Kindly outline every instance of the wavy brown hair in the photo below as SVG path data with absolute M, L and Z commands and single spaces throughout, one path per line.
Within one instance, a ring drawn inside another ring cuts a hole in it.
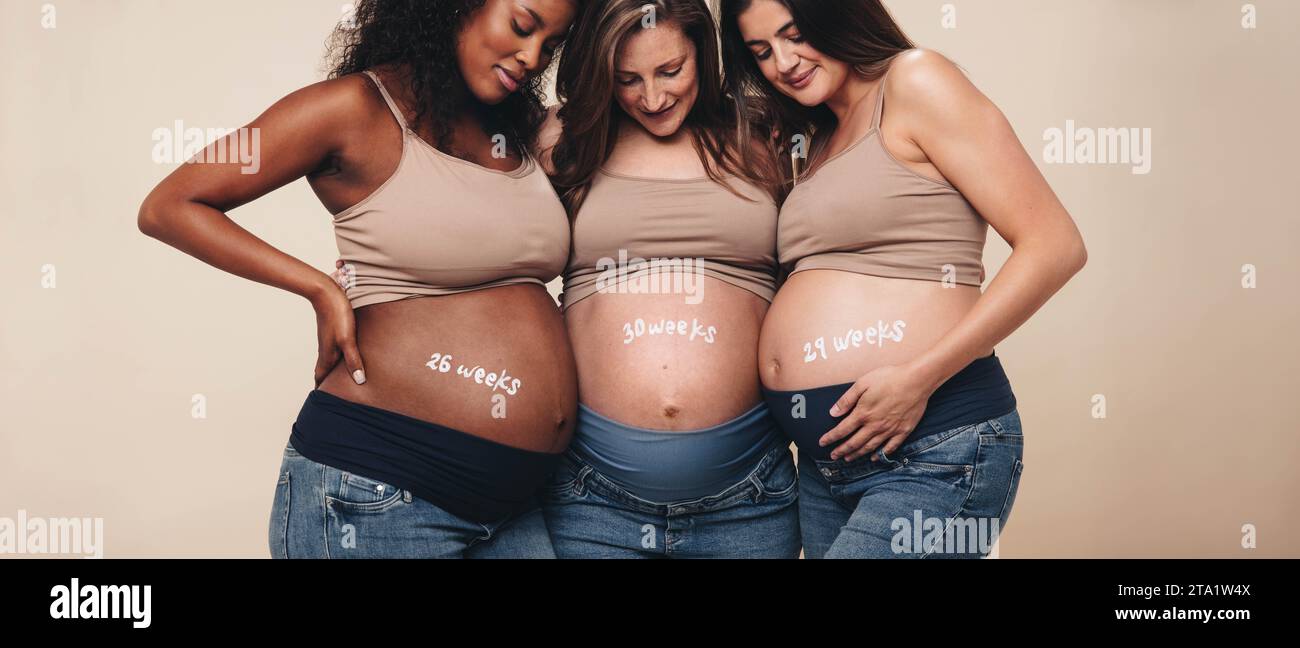
M 749 127 L 765 129 L 781 134 L 774 147 L 791 179 L 799 172 L 789 161 L 793 136 L 804 135 L 811 141 L 807 151 L 808 171 L 825 155 L 829 137 L 817 137 L 813 135 L 834 132 L 838 124 L 833 112 L 824 105 L 808 108 L 776 90 L 763 75 L 739 28 L 738 17 L 752 6 L 754 0 L 722 0 L 721 10 L 723 58 L 728 70 L 727 89 L 739 102 L 745 119 L 753 120 Z M 811 46 L 827 56 L 850 64 L 856 73 L 866 80 L 873 81 L 882 77 L 893 56 L 916 47 L 880 0 L 774 0 L 785 6 L 792 15 L 801 35 Z
M 683 126 L 691 131 L 693 145 L 711 179 L 734 193 L 741 195 L 724 182 L 725 176 L 733 176 L 765 189 L 778 201 L 780 197 L 781 172 L 767 155 L 757 154 L 753 143 L 759 140 L 758 133 L 747 128 L 754 121 L 737 118 L 737 105 L 724 93 L 715 20 L 704 0 L 607 0 L 589 3 L 577 21 L 558 68 L 556 91 L 564 106 L 557 112 L 564 129 L 551 154 L 555 171 L 552 179 L 571 214 L 576 214 L 585 199 L 593 177 L 611 155 L 622 118 L 614 97 L 616 56 L 620 44 L 635 30 L 641 29 L 646 6 L 655 7 L 658 24 L 676 24 L 695 45 L 699 95 Z

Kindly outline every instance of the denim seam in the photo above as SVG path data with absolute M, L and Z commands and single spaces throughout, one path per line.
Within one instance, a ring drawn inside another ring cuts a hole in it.
M 290 470 L 287 468 L 283 474 L 280 481 L 284 486 L 284 493 L 280 503 L 283 509 L 281 524 L 281 535 L 274 540 L 279 546 L 279 551 L 282 557 L 288 559 L 288 543 L 290 511 L 292 496 Z
M 329 516 L 330 499 L 327 493 L 326 484 L 325 466 L 321 464 L 316 468 L 320 474 L 321 492 L 323 499 L 321 510 L 322 516 L 323 545 L 326 559 L 331 559 L 330 550 L 329 523 L 330 525 Z
M 953 522 L 967 510 L 971 502 L 978 478 L 981 452 L 982 454 L 984 447 L 984 443 L 978 443 L 977 448 L 976 455 L 973 461 L 973 467 L 970 473 L 970 485 L 967 493 L 961 505 L 956 513 L 948 518 L 941 533 L 942 537 L 947 537 L 947 532 Z M 928 558 L 934 553 L 928 548 L 921 558 Z
M 1003 516 L 1007 511 L 1007 505 L 1010 500 L 1013 493 L 1018 486 L 1019 478 L 1023 470 L 1023 460 L 1017 457 L 1012 468 L 1013 472 L 1012 477 L 1009 481 L 1007 493 L 1002 506 L 998 514 L 998 519 L 1002 520 Z

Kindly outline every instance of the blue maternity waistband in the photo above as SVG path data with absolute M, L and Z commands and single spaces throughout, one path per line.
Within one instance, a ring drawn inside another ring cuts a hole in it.
M 702 430 L 680 432 L 660 431 L 631 427 L 608 418 L 583 405 L 579 405 L 576 432 L 570 449 L 597 471 L 639 498 L 654 503 L 671 503 L 695 500 L 719 493 L 745 479 L 773 445 L 784 441 L 765 403 L 760 403 L 751 410 L 733 420 Z

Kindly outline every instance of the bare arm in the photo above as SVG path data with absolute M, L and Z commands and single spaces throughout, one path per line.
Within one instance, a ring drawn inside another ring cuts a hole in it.
M 260 147 L 253 152 L 260 157 L 256 173 L 243 174 L 241 162 L 183 164 L 165 179 L 145 199 L 138 214 L 139 231 L 229 273 L 309 298 L 317 312 L 322 340 L 315 379 L 318 385 L 337 360 L 330 362 L 331 349 L 342 352 L 354 373 L 363 369 L 355 347 L 350 306 L 343 313 L 347 300 L 327 275 L 266 243 L 231 220 L 225 213 L 324 167 L 343 149 L 349 135 L 367 115 L 363 82 L 356 79 L 342 79 L 315 84 L 283 98 L 246 127 L 256 130 Z
M 900 75 L 901 92 L 895 94 L 912 124 L 913 139 L 933 163 L 1012 248 L 1012 254 L 969 313 L 933 347 L 913 362 L 928 375 L 932 388 L 936 388 L 978 357 L 980 350 L 993 347 L 1019 328 L 1071 279 L 1087 262 L 1086 248 L 1077 226 L 1023 147 L 1003 113 L 969 81 L 956 66 L 936 53 L 924 52 L 909 61 L 911 74 Z
M 239 162 L 183 164 L 161 182 L 143 202 L 137 219 L 140 231 L 227 272 L 310 298 L 331 284 L 327 276 L 264 242 L 233 222 L 225 213 L 318 170 L 341 149 L 350 108 L 347 93 L 335 82 L 327 82 L 304 88 L 282 99 L 246 127 L 258 130 L 260 141 L 260 162 L 257 173 L 243 174 Z M 230 150 L 236 150 L 232 133 Z
M 894 113 L 901 114 L 904 134 L 1012 247 L 1013 253 L 973 307 L 938 343 L 904 366 L 883 368 L 861 378 L 832 408 L 832 416 L 853 412 L 823 439 L 824 446 L 852 434 L 832 455 L 852 461 L 881 447 L 887 455 L 901 446 L 922 416 L 929 396 L 943 383 L 1016 330 L 1034 314 L 1086 264 L 1087 252 L 1075 223 L 1026 152 L 1004 115 L 955 65 L 937 53 L 922 51 L 901 56 L 886 82 Z

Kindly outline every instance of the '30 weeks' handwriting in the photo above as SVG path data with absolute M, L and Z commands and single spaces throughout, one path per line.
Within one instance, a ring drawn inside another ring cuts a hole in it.
M 831 341 L 832 347 L 828 350 L 825 337 L 820 337 L 813 341 L 804 344 L 804 363 L 810 363 L 820 359 L 829 359 L 828 351 L 839 353 L 846 351 L 851 348 L 856 349 L 866 345 L 882 348 L 887 341 L 899 342 L 903 340 L 906 322 L 897 319 L 890 328 L 882 321 L 878 321 L 877 325 L 866 329 L 851 329 L 843 336 L 832 336 Z
M 709 344 L 713 344 L 716 339 L 717 331 L 716 327 L 710 326 L 706 328 L 698 319 L 693 319 L 688 328 L 688 323 L 684 320 L 663 320 L 647 322 L 641 318 L 623 325 L 624 344 L 629 345 L 639 338 L 647 336 L 668 335 L 688 336 L 688 341 L 695 342 L 698 338 Z

